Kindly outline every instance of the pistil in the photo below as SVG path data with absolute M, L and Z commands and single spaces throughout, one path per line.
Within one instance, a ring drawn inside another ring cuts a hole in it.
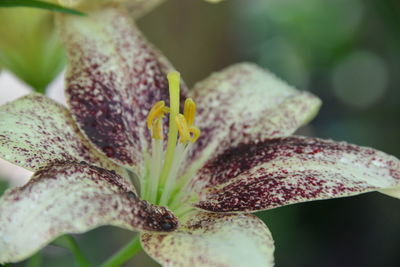
M 180 74 L 177 72 L 168 73 L 167 78 L 169 82 L 170 107 L 169 129 L 168 136 L 167 150 L 166 151 L 164 165 L 161 173 L 160 180 L 160 185 L 163 187 L 168 176 L 169 171 L 171 168 L 173 162 L 176 145 L 178 134 L 178 128 L 175 122 L 175 118 L 179 113 L 180 91 Z

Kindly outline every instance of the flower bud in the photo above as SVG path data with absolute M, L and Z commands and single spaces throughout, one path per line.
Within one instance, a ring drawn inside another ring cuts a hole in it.
M 65 63 L 64 52 L 55 29 L 54 20 L 54 13 L 46 10 L 31 8 L 4 8 L 0 9 L 0 68 L 8 69 L 25 82 L 31 86 L 37 91 L 44 92 L 47 86 L 56 76 L 62 69 Z

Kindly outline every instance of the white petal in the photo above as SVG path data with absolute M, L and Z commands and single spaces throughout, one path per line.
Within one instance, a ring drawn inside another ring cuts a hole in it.
M 220 266 L 233 267 L 245 267 L 249 266 L 256 267 L 264 267 L 273 266 L 273 261 L 274 243 L 270 232 L 264 223 L 259 219 L 253 215 L 245 214 L 236 215 L 230 214 L 216 214 L 200 212 L 194 212 L 186 216 L 182 225 L 178 230 L 169 234 L 143 234 L 141 239 L 144 250 L 152 257 L 164 266 L 187 267 L 185 266 L 198 267 Z
M 307 92 L 297 90 L 271 73 L 253 64 L 247 63 L 241 63 L 229 67 L 212 75 L 203 81 L 197 84 L 191 92 L 191 97 L 195 100 L 198 107 L 198 116 L 195 123 L 201 130 L 200 138 L 193 144 L 191 160 L 198 165 L 202 163 L 212 155 L 218 155 L 228 148 L 242 143 L 255 142 L 269 138 L 284 137 L 290 135 L 314 117 L 319 109 L 321 102 L 318 98 Z
M 356 195 L 361 193 L 397 187 L 400 185 L 400 161 L 396 158 L 371 148 L 358 146 L 342 142 L 337 142 L 315 138 L 294 136 L 286 138 L 266 140 L 256 144 L 245 144 L 229 150 L 209 162 L 198 174 L 194 182 L 205 186 L 203 201 L 196 205 L 207 210 L 220 212 L 245 211 L 254 211 L 274 208 L 285 205 L 308 201 Z
M 131 230 L 142 230 L 163 232 L 174 230 L 177 225 L 177 220 L 171 213 L 164 208 L 155 206 L 139 199 L 129 186 L 125 184 L 124 179 L 113 172 L 86 164 L 69 163 L 51 165 L 36 172 L 33 178 L 23 187 L 10 189 L 0 198 L 0 263 L 20 261 L 28 257 L 57 237 L 66 233 L 82 233 L 102 225 L 112 225 Z

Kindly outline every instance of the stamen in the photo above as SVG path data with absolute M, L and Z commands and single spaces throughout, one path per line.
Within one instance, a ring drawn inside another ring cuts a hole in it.
M 163 140 L 160 140 L 152 139 L 152 163 L 150 167 L 150 175 L 149 184 L 148 199 L 151 203 L 155 203 L 157 200 L 157 194 L 159 183 L 159 178 L 162 167 L 163 159 Z
M 190 98 L 188 98 L 185 100 L 184 107 L 184 116 L 187 122 L 188 126 L 192 126 L 194 124 L 196 111 L 196 105 L 194 101 Z
M 163 117 L 163 116 L 169 112 L 169 108 L 165 106 L 165 102 L 163 101 L 158 101 L 151 109 L 148 115 L 147 120 L 147 125 L 148 129 L 151 129 L 153 125 L 153 121 Z
M 163 130 L 162 126 L 163 126 L 162 122 L 162 118 L 157 118 L 153 124 L 152 131 L 152 138 L 156 139 L 157 140 L 163 140 Z
M 184 143 L 185 144 L 189 142 L 193 143 L 198 139 L 200 135 L 200 131 L 197 127 L 193 126 L 189 126 L 185 116 L 181 114 L 178 114 L 175 119 L 176 123 L 177 124 L 180 137 L 180 143 Z
M 186 119 L 185 119 L 184 115 L 180 114 L 179 114 L 175 117 L 175 121 L 177 125 L 180 137 L 180 143 L 187 143 L 189 140 L 190 142 L 191 137 Z
M 200 129 L 195 126 L 191 126 L 189 127 L 189 131 L 191 135 L 191 137 L 190 142 L 193 143 L 200 137 L 200 133 L 201 133 Z
M 163 191 L 160 200 L 159 204 L 165 206 L 167 205 L 170 199 L 171 194 L 177 179 L 177 176 L 181 166 L 182 161 L 185 157 L 186 155 L 185 150 L 186 152 L 186 144 L 185 144 L 179 143 L 176 148 L 175 155 L 172 166 L 169 172 Z
M 144 197 L 152 203 L 163 205 L 167 205 L 172 201 L 179 201 L 173 196 L 176 194 L 181 195 L 177 191 L 177 185 L 181 183 L 179 178 L 182 163 L 186 158 L 189 151 L 192 145 L 200 136 L 200 130 L 195 126 L 196 104 L 191 98 L 185 99 L 183 114 L 179 112 L 180 102 L 180 74 L 177 72 L 172 72 L 167 75 L 169 86 L 169 97 L 170 108 L 166 107 L 164 101 L 160 101 L 155 104 L 150 111 L 147 118 L 147 127 L 151 130 L 152 140 L 152 151 L 151 160 L 148 173 L 149 177 Z M 169 112 L 169 123 L 167 147 L 164 155 L 163 130 L 163 116 Z M 188 178 L 181 178 L 186 181 Z M 179 135 L 179 143 L 178 140 L 178 133 Z

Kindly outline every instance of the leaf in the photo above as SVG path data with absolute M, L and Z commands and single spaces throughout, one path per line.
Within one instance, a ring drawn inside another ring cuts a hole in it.
M 59 5 L 35 0 L 0 0 L 0 7 L 31 7 L 35 8 L 44 9 L 56 12 L 65 13 L 82 16 L 85 16 L 85 14 L 76 10 L 75 10 L 68 8 L 63 7 Z

